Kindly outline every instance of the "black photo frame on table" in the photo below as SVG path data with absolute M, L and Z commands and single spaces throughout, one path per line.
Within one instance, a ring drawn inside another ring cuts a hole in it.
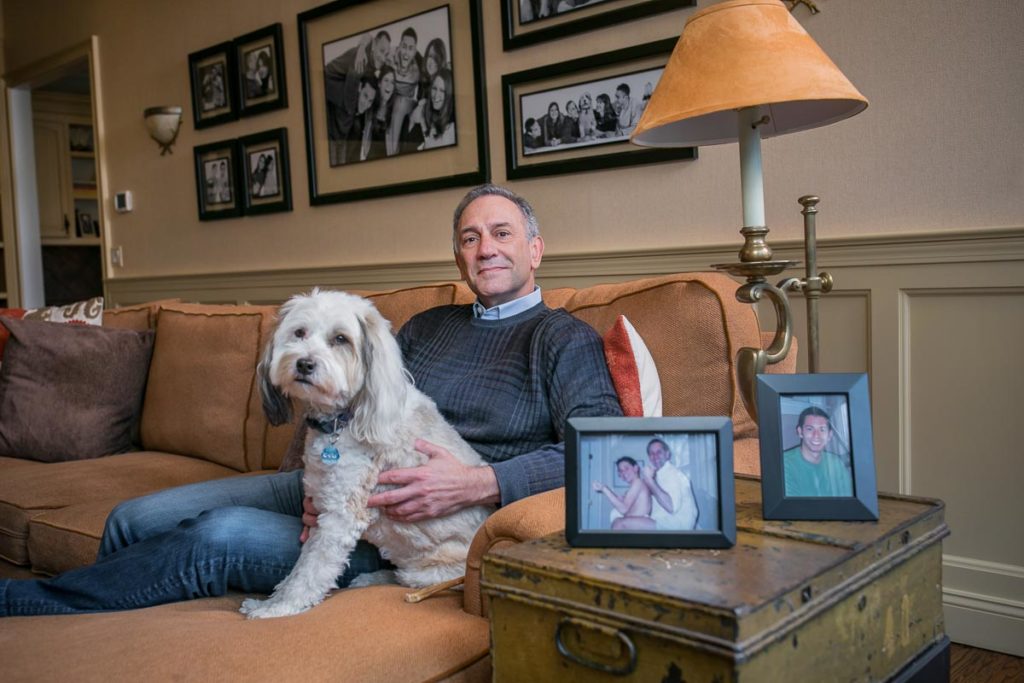
M 671 10 L 696 6 L 696 0 L 590 0 L 586 2 L 573 2 L 569 0 L 500 0 L 502 13 L 503 47 L 506 51 L 609 26 Z
M 868 378 L 864 373 L 821 373 L 817 374 L 763 374 L 757 376 L 757 400 L 759 419 L 763 513 L 764 519 L 805 520 L 878 520 L 878 508 Z
M 603 417 L 599 418 L 570 418 L 567 422 L 565 441 L 566 473 L 566 535 L 568 544 L 579 547 L 728 548 L 735 544 L 736 528 L 732 421 L 724 417 L 677 417 L 647 418 Z M 649 514 L 623 514 L 613 500 L 616 495 L 620 504 L 631 502 L 635 505 L 643 495 L 642 471 L 646 464 L 655 467 L 655 479 L 665 490 L 674 489 L 673 505 L 677 505 L 680 517 L 669 522 L 654 507 L 660 504 L 651 498 Z M 630 487 L 638 486 L 638 492 L 630 502 Z M 689 505 L 683 500 L 687 486 L 690 492 Z
M 238 92 L 237 88 L 235 51 L 231 40 L 190 54 L 189 63 L 194 128 L 201 129 L 238 119 Z
M 645 100 L 656 85 L 675 44 L 675 39 L 669 39 L 505 75 L 502 79 L 507 179 L 519 179 L 659 162 L 696 159 L 697 148 L 649 148 L 629 144 L 629 135 L 642 113 Z M 616 99 L 621 102 L 627 117 L 624 128 L 614 109 Z M 571 107 L 576 107 L 578 118 L 572 122 Z
M 277 23 L 249 33 L 234 40 L 237 85 L 240 116 L 249 116 L 287 107 L 287 90 L 284 63 L 282 28 L 281 24 Z
M 298 21 L 310 202 L 314 205 L 350 201 L 484 183 L 489 179 L 480 0 L 412 0 L 402 3 L 372 3 L 361 0 L 340 0 L 299 14 Z M 386 121 L 374 123 L 375 117 L 359 111 L 361 92 L 377 91 L 366 83 L 379 75 L 382 80 L 391 76 L 396 87 L 386 106 L 379 109 Z M 397 68 L 375 64 L 374 52 L 384 53 L 394 51 Z M 387 35 L 387 46 L 377 43 Z
M 239 170 L 239 150 L 238 141 L 231 139 L 194 147 L 194 157 L 199 217 L 200 221 L 207 221 L 242 216 L 244 198 L 240 192 L 241 185 Z
M 288 211 L 292 210 L 287 129 L 283 127 L 243 137 L 238 140 L 239 157 L 242 168 L 241 178 L 244 200 L 244 214 L 249 215 Z

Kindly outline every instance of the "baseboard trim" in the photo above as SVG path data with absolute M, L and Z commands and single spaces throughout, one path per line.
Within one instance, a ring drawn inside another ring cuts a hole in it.
M 1024 658 L 1024 616 L 1016 617 L 1002 613 L 1008 607 L 1004 601 L 993 601 L 986 596 L 969 596 L 957 595 L 955 591 L 944 589 L 944 613 L 947 633 L 953 642 L 996 651 Z M 1010 611 L 1021 611 L 1019 607 L 1009 606 Z

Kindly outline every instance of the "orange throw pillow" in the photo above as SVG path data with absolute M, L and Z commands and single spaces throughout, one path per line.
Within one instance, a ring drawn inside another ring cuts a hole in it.
M 662 395 L 660 381 L 655 363 L 646 345 L 634 327 L 625 316 L 620 315 L 614 324 L 604 336 L 603 340 L 606 362 L 624 414 L 630 417 L 662 417 Z

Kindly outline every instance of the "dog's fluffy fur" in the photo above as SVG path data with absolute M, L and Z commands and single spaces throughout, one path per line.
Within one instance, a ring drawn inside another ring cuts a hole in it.
M 240 610 L 252 619 L 297 614 L 321 602 L 347 566 L 350 553 L 361 536 L 375 544 L 384 556 L 397 566 L 397 582 L 414 588 L 461 577 L 470 541 L 492 508 L 488 506 L 469 507 L 449 516 L 413 523 L 397 523 L 365 504 L 370 494 L 385 488 L 376 484 L 380 471 L 422 465 L 428 458 L 413 449 L 417 437 L 443 447 L 467 465 L 481 465 L 480 456 L 445 422 L 432 400 L 414 387 L 402 363 L 399 347 L 387 322 L 368 300 L 345 293 L 314 290 L 311 294 L 293 297 L 281 307 L 276 329 L 258 368 L 264 409 L 273 425 L 291 420 L 291 399 L 304 407 L 308 417 L 325 421 L 347 412 L 350 421 L 337 432 L 334 444 L 341 458 L 333 464 L 322 461 L 321 453 L 331 442 L 330 436 L 310 427 L 304 449 L 304 487 L 320 511 L 318 525 L 312 531 L 293 570 L 266 601 L 247 599 Z

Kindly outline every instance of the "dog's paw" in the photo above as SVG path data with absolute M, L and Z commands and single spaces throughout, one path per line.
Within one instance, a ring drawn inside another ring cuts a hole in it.
M 305 611 L 309 607 L 303 608 L 296 608 L 283 601 L 271 599 L 266 600 L 252 599 L 247 599 L 242 602 L 240 612 L 246 615 L 247 619 L 262 619 L 289 616 Z
M 395 572 L 391 570 L 378 570 L 378 571 L 360 574 L 348 586 L 354 588 L 376 585 L 395 584 L 399 583 Z

